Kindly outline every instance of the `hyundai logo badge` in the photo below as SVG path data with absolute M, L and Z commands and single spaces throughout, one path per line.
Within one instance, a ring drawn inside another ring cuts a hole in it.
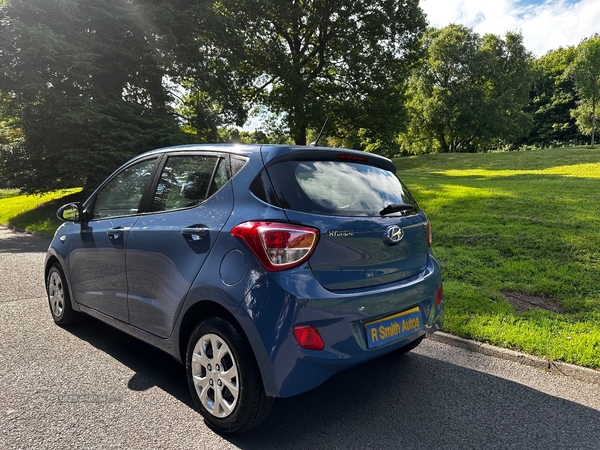
M 403 239 L 404 235 L 404 231 L 397 225 L 392 226 L 388 227 L 384 235 L 384 239 L 387 245 L 395 245 L 399 243 Z

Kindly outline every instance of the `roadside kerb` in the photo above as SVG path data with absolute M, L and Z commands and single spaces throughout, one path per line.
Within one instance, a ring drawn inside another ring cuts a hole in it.
M 442 332 L 438 332 L 427 335 L 428 339 L 438 342 L 494 357 L 520 363 L 553 373 L 570 377 L 578 380 L 600 385 L 600 371 L 558 361 L 551 361 L 530 355 L 511 350 L 501 348 L 455 336 Z

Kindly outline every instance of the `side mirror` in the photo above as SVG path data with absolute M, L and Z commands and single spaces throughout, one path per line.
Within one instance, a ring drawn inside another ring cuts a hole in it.
M 57 213 L 57 217 L 62 221 L 79 222 L 82 216 L 81 205 L 80 203 L 71 203 L 62 206 L 58 209 Z

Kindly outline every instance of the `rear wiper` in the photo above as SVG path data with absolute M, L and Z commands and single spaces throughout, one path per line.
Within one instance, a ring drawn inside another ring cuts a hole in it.
M 402 212 L 407 211 L 412 209 L 416 211 L 416 207 L 412 205 L 404 203 L 397 203 L 395 204 L 391 204 L 387 205 L 384 209 L 380 211 L 380 215 L 383 216 L 398 212 Z

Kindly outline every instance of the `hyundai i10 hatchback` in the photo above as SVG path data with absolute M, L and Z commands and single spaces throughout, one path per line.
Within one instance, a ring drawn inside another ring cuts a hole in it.
M 167 352 L 185 365 L 191 396 L 208 425 L 221 432 L 240 432 L 255 426 L 268 415 L 274 398 L 294 396 L 318 386 L 337 372 L 394 351 L 406 352 L 443 324 L 444 306 L 440 267 L 432 252 L 430 222 L 396 174 L 393 162 L 377 155 L 344 149 L 284 146 L 194 145 L 157 149 L 136 157 L 115 171 L 83 204 L 73 203 L 60 208 L 57 215 L 65 222 L 59 227 L 46 255 L 45 274 L 50 311 L 55 322 L 63 327 L 75 321 L 80 313 L 90 315 Z

